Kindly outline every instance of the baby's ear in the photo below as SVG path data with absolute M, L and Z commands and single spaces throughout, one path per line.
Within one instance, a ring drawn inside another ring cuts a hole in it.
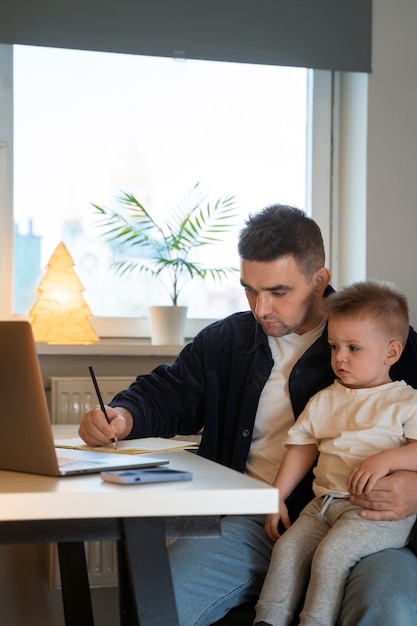
M 391 366 L 392 365 L 399 360 L 403 350 L 403 347 L 400 341 L 396 340 L 391 340 L 388 345 L 387 350 L 386 360 L 386 364 Z

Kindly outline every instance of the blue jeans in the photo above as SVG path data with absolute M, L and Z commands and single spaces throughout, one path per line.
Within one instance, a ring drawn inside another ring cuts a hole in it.
M 338 623 L 342 626 L 415 626 L 417 622 L 417 559 L 408 548 L 390 549 L 378 552 L 361 560 L 352 570 L 345 587 L 345 595 Z
M 245 602 L 257 600 L 269 562 L 273 545 L 263 530 L 264 517 L 225 516 L 222 520 L 222 532 L 219 538 L 177 540 L 170 547 L 170 561 L 180 626 L 209 626 L 222 617 L 232 608 Z M 365 558 L 354 567 L 346 585 L 346 591 L 338 624 L 344 626 L 417 626 L 417 559 L 407 548 L 395 550 L 386 550 Z

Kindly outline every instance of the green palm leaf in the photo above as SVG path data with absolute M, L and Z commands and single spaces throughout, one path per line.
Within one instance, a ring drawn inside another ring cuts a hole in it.
M 232 267 L 222 268 L 203 267 L 200 263 L 191 261 L 187 256 L 196 248 L 221 242 L 224 234 L 235 228 L 238 215 L 238 208 L 235 196 L 229 195 L 216 199 L 212 204 L 198 182 L 175 205 L 170 211 L 162 224 L 151 214 L 137 198 L 127 191 L 121 192 L 118 200 L 122 208 L 120 212 L 93 204 L 100 218 L 98 223 L 105 239 L 117 243 L 119 249 L 126 248 L 128 253 L 132 249 L 144 248 L 147 258 L 134 258 L 128 254 L 126 258 L 113 262 L 111 266 L 118 275 L 126 275 L 132 272 L 147 273 L 156 278 L 165 277 L 172 304 L 176 305 L 181 291 L 187 281 L 197 278 L 204 279 L 208 276 L 215 280 L 221 280 L 237 269 Z

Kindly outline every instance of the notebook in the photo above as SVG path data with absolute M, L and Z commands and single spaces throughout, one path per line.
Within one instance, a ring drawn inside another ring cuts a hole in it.
M 153 467 L 168 464 L 168 460 L 142 455 L 128 455 L 68 449 L 57 452 L 54 443 L 48 410 L 35 343 L 30 323 L 26 321 L 0 321 L 0 469 L 17 471 L 52 476 L 67 476 L 130 468 Z

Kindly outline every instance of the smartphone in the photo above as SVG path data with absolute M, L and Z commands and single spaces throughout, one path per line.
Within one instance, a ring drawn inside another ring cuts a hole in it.
M 102 472 L 100 475 L 103 481 L 121 484 L 131 484 L 144 483 L 165 482 L 174 481 L 191 480 L 193 476 L 191 472 L 162 468 L 151 468 L 147 469 L 137 469 Z

